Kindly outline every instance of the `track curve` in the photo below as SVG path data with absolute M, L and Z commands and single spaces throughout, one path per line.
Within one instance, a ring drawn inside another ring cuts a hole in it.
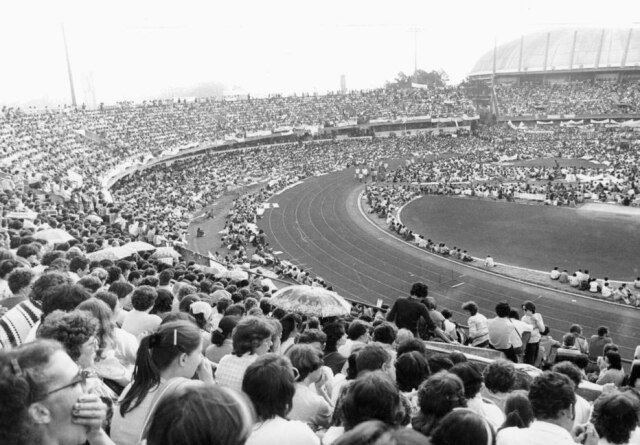
M 269 208 L 257 225 L 265 231 L 274 250 L 283 252 L 280 258 L 287 259 L 329 282 L 337 292 L 349 299 L 375 304 L 378 299 L 390 304 L 399 296 L 407 294 L 412 282 L 423 281 L 429 285 L 431 295 L 437 299 L 439 308 L 449 307 L 457 321 L 466 323 L 466 317 L 460 309 L 462 302 L 475 300 L 489 318 L 497 301 L 505 300 L 517 308 L 525 300 L 534 301 L 545 322 L 551 327 L 554 338 L 559 339 L 574 322 L 581 325 L 586 336 L 594 334 L 598 326 L 605 325 L 609 327 L 613 341 L 620 345 L 623 357 L 632 358 L 639 334 L 640 312 L 629 308 L 561 294 L 552 290 L 515 282 L 456 264 L 447 262 L 406 245 L 399 240 L 382 232 L 364 217 L 357 208 L 357 199 L 363 185 L 353 181 L 352 172 L 344 171 L 307 179 L 299 185 L 273 197 L 269 202 L 278 204 L 278 208 Z

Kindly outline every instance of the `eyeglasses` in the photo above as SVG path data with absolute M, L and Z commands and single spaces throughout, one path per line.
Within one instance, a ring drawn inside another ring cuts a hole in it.
M 43 399 L 55 393 L 63 390 L 69 388 L 73 387 L 79 384 L 82 385 L 83 389 L 86 387 L 87 379 L 91 377 L 94 374 L 90 371 L 86 370 L 80 370 L 77 375 L 73 378 L 71 382 L 66 385 L 60 387 L 49 391 L 44 394 Z

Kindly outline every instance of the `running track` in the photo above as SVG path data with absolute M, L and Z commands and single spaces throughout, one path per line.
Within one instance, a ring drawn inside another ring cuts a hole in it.
M 422 281 L 429 285 L 430 295 L 436 298 L 439 310 L 446 307 L 453 311 L 455 320 L 466 324 L 466 315 L 459 308 L 467 299 L 476 301 L 485 315 L 491 319 L 496 301 L 505 300 L 518 309 L 524 300 L 532 300 L 550 328 L 553 338 L 559 341 L 573 322 L 582 325 L 585 337 L 594 334 L 598 326 L 605 325 L 609 327 L 614 342 L 620 345 L 623 358 L 632 358 L 634 349 L 640 342 L 639 322 L 640 312 L 633 309 L 568 295 L 499 277 L 433 256 L 410 246 L 380 230 L 369 222 L 358 209 L 357 200 L 363 186 L 354 181 L 352 172 L 345 171 L 308 179 L 299 185 L 271 198 L 270 202 L 277 203 L 280 207 L 267 209 L 258 224 L 265 231 L 274 250 L 283 252 L 279 258 L 289 260 L 329 282 L 336 291 L 348 299 L 375 304 L 378 299 L 390 304 L 399 296 L 407 294 L 413 282 Z

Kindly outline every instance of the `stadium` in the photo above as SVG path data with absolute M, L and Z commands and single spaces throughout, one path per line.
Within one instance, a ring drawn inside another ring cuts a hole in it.
M 520 443 L 553 424 L 551 443 L 634 443 L 640 428 L 640 358 L 637 325 L 640 303 L 638 164 L 640 143 L 640 29 L 564 28 L 533 33 L 494 47 L 479 58 L 461 85 L 430 82 L 423 70 L 375 89 L 296 95 L 197 97 L 119 102 L 115 105 L 77 106 L 67 52 L 73 105 L 55 110 L 3 106 L 0 123 L 0 443 L 188 444 L 360 444 L 427 443 L 431 444 Z

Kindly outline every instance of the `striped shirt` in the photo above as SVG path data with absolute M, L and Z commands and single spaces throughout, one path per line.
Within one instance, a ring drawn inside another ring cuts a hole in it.
M 22 344 L 30 331 L 40 318 L 43 312 L 29 300 L 25 300 L 8 311 L 0 320 L 0 349 L 4 348 L 8 349 Z

